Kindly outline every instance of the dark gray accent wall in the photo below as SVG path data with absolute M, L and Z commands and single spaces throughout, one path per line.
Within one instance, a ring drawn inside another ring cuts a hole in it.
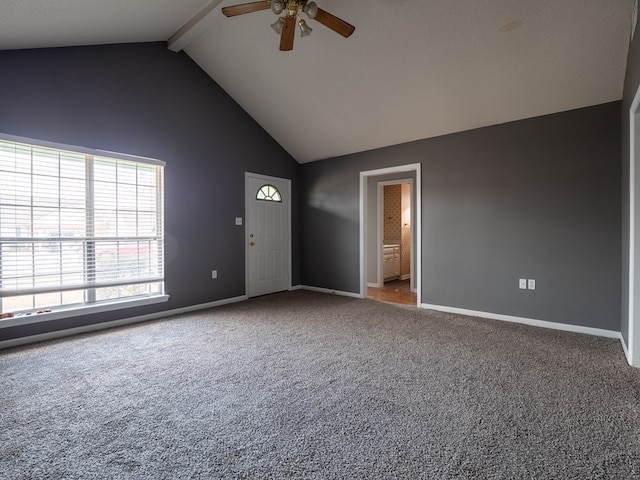
M 640 84 L 640 39 L 637 31 L 635 37 L 630 44 L 628 55 L 623 97 L 621 110 L 622 114 L 622 127 L 621 131 L 622 151 L 622 240 L 623 244 L 622 251 L 622 287 L 621 330 L 625 343 L 628 344 L 629 288 L 629 199 L 630 144 L 630 129 L 629 112 L 634 98 Z
M 619 331 L 620 327 L 621 237 L 620 101 L 602 105 L 434 138 L 303 165 L 301 173 L 303 200 L 301 215 L 302 284 L 351 292 L 359 292 L 359 171 L 420 162 L 422 166 L 422 303 Z M 519 290 L 518 278 L 536 279 L 536 291 Z
M 169 52 L 164 43 L 151 43 L 0 52 L 0 133 L 155 158 L 165 161 L 166 291 L 171 297 L 167 304 L 2 329 L 0 339 L 11 339 L 241 296 L 245 294 L 245 249 L 244 226 L 235 226 L 234 217 L 244 217 L 244 171 L 292 179 L 292 265 L 294 286 L 300 282 L 298 205 L 299 187 L 299 165 L 243 110 L 185 54 Z M 211 280 L 211 269 L 218 269 L 219 279 Z

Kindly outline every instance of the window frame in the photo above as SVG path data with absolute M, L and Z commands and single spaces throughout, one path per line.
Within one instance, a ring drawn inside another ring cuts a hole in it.
M 162 264 L 161 276 L 150 283 L 160 283 L 160 292 L 141 296 L 131 296 L 95 301 L 95 288 L 101 288 L 98 286 L 93 288 L 84 286 L 87 292 L 94 292 L 88 294 L 89 300 L 85 299 L 84 303 L 52 306 L 50 311 L 43 313 L 31 313 L 27 310 L 19 310 L 16 316 L 0 319 L 0 328 L 11 326 L 90 314 L 157 303 L 166 302 L 169 298 L 164 289 L 164 256 L 161 252 L 157 258 Z M 0 140 L 15 143 L 22 144 L 36 148 L 45 148 L 85 155 L 85 162 L 92 162 L 95 157 L 145 164 L 154 166 L 165 167 L 165 162 L 150 158 L 52 142 L 30 138 L 0 133 Z M 157 211 L 160 217 L 156 222 L 162 226 L 161 241 L 164 236 L 164 174 L 160 172 L 160 192 L 156 194 Z M 89 238 L 97 240 L 96 236 L 86 232 L 85 241 L 91 244 Z M 94 178 L 86 178 L 85 182 L 93 187 Z M 110 240 L 121 241 L 121 238 L 116 236 Z M 86 198 L 93 197 L 93 194 L 86 193 Z M 90 215 L 94 217 L 94 211 L 92 206 Z M 163 241 L 159 244 L 162 249 Z M 58 291 L 65 291 L 63 287 Z
M 282 197 L 280 192 L 277 187 L 269 183 L 265 183 L 257 190 L 256 195 L 256 201 L 262 201 L 278 203 L 282 203 Z

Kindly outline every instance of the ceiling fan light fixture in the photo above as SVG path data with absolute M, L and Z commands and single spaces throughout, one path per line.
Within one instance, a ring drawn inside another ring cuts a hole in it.
M 281 0 L 272 0 L 271 3 L 271 10 L 277 15 L 279 15 L 283 11 L 285 6 L 283 1 Z
M 302 37 L 310 35 L 313 29 L 307 25 L 306 21 L 301 19 L 301 11 L 305 12 L 309 18 L 314 20 L 343 37 L 348 38 L 355 30 L 354 26 L 324 10 L 318 7 L 315 1 L 301 0 L 256 0 L 245 3 L 224 7 L 220 10 L 227 18 L 270 9 L 279 17 L 271 26 L 280 37 L 280 51 L 289 51 L 293 49 L 296 27 L 298 23 Z M 214 2 L 216 5 L 220 1 Z
M 307 25 L 307 23 L 302 19 L 300 19 L 298 23 L 301 33 L 301 37 L 305 37 L 311 34 L 311 33 L 313 29 Z
M 281 16 L 275 23 L 271 24 L 271 26 L 279 36 L 282 32 L 283 27 L 286 20 L 282 17 Z
M 309 18 L 314 19 L 316 16 L 318 12 L 318 7 L 316 3 L 317 2 L 312 1 L 312 2 L 305 3 L 307 4 L 303 7 L 303 11 L 307 14 Z

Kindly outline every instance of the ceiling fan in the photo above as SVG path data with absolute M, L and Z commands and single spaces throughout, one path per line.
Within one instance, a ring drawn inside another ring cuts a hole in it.
M 277 15 L 284 14 L 271 26 L 280 36 L 280 51 L 288 51 L 293 49 L 295 30 L 296 23 L 300 28 L 302 37 L 308 36 L 312 30 L 303 19 L 298 18 L 299 12 L 303 11 L 310 18 L 315 20 L 346 38 L 354 32 L 355 27 L 335 16 L 318 7 L 315 1 L 299 0 L 262 0 L 222 8 L 223 15 L 230 17 L 270 9 Z

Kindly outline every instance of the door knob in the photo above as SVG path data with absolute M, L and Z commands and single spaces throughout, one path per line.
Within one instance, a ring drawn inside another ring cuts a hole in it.
M 254 241 L 250 242 L 250 244 L 248 245 L 253 246 L 256 244 L 253 242 Z

